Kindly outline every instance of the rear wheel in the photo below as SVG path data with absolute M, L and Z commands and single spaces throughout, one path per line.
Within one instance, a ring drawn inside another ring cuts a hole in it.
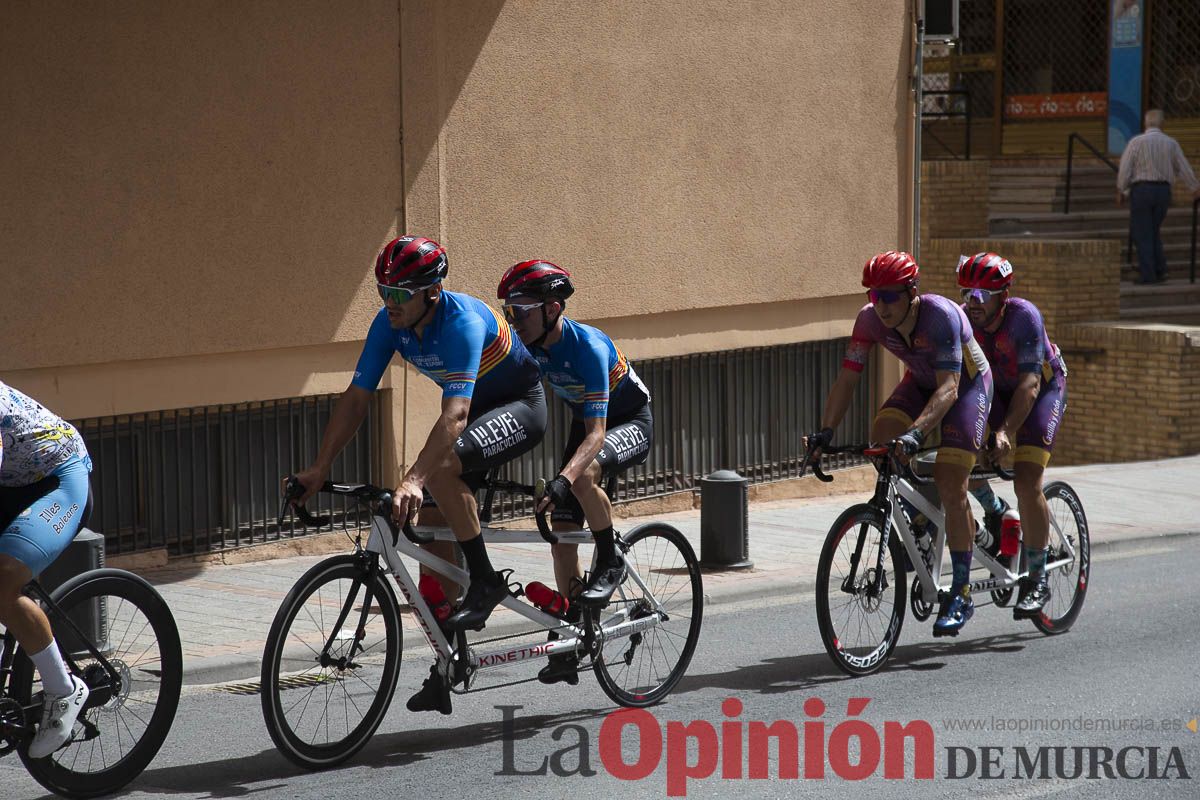
M 84 798 L 114 793 L 138 776 L 157 754 L 169 732 L 176 712 L 182 686 L 182 653 L 177 627 L 168 605 L 147 581 L 130 573 L 112 568 L 85 573 L 56 590 L 51 598 L 108 663 L 108 667 L 89 652 L 83 638 L 53 611 L 49 612 L 56 640 L 75 672 L 86 682 L 91 692 L 68 744 L 45 759 L 30 759 L 24 746 L 18 753 L 31 775 L 48 790 L 69 797 Z M 14 684 L 21 698 L 38 702 L 42 695 L 30 660 L 20 652 L 14 666 Z
M 820 554 L 816 582 L 816 600 L 818 624 L 824 646 L 838 668 L 853 677 L 874 673 L 886 662 L 897 642 L 903 623 L 906 604 L 906 575 L 896 530 L 892 530 L 888 548 L 882 560 L 883 575 L 880 592 L 876 593 L 874 587 L 880 566 L 879 551 L 883 530 L 883 520 L 878 509 L 864 503 L 847 509 L 832 526 Z M 858 564 L 854 567 L 854 553 L 860 552 Z
M 267 730 L 280 751 L 295 764 L 311 769 L 329 768 L 351 757 L 370 740 L 391 703 L 401 659 L 402 631 L 396 598 L 384 575 L 374 568 L 374 555 L 337 556 L 315 565 L 293 587 L 279 609 L 267 639 L 262 666 L 262 707 Z
M 1034 625 L 1045 634 L 1053 635 L 1066 632 L 1077 618 L 1083 606 L 1090 578 L 1090 542 L 1087 522 L 1082 505 L 1073 489 L 1063 482 L 1052 482 L 1044 487 L 1043 493 L 1047 500 L 1050 524 L 1048 564 L 1065 559 L 1071 559 L 1063 566 L 1048 570 L 1048 580 L 1052 595 L 1039 616 L 1033 619 Z
M 648 618 L 661 611 L 665 616 L 654 624 L 627 635 L 601 641 L 594 670 L 601 687 L 614 702 L 626 707 L 644 707 L 659 702 L 671 691 L 686 671 L 699 639 L 703 609 L 703 589 L 699 564 L 692 547 L 682 533 L 667 525 L 653 523 L 636 529 L 626 540 L 629 547 L 623 558 L 632 569 L 605 608 L 597 612 L 601 624 L 617 612 L 625 612 L 629 621 Z M 633 578 L 632 571 L 640 578 L 644 588 Z

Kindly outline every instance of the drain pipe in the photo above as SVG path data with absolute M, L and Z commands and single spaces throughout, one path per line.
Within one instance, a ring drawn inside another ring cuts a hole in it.
M 916 262 L 920 264 L 920 228 L 921 212 L 920 208 L 921 192 L 922 123 L 923 85 L 923 53 L 924 35 L 923 0 L 915 0 L 918 12 L 916 26 L 915 76 L 914 84 L 915 110 L 914 144 L 913 151 L 913 213 L 912 256 Z

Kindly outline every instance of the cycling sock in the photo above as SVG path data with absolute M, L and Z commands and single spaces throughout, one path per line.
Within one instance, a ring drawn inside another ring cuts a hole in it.
M 1038 578 L 1044 573 L 1047 559 L 1047 554 L 1045 548 L 1033 548 L 1025 547 L 1025 553 L 1029 570 L 1029 574 L 1030 578 Z
M 30 659 L 37 668 L 42 677 L 43 687 L 47 694 L 56 697 L 61 697 L 71 694 L 74 688 L 65 663 L 53 638 L 50 645 L 38 653 L 30 655 Z
M 597 559 L 597 563 L 613 563 L 617 561 L 614 536 L 614 529 L 611 525 L 606 528 L 591 532 L 595 541 Z
M 495 571 L 487 554 L 483 538 L 481 534 L 469 540 L 458 542 L 468 565 L 468 570 L 472 580 L 482 580 L 491 582 L 495 580 Z
M 979 488 L 971 490 L 971 494 L 980 504 L 986 514 L 999 515 L 1004 512 L 1004 507 L 1003 503 L 994 492 L 990 485 L 985 485 Z
M 951 597 L 959 595 L 964 587 L 969 583 L 969 576 L 972 557 L 972 551 L 951 551 L 952 573 Z

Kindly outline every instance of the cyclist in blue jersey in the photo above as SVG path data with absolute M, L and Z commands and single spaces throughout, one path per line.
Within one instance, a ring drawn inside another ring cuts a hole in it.
M 333 460 L 351 438 L 367 414 L 370 398 L 395 352 L 442 388 L 441 412 L 418 455 L 395 490 L 393 514 L 398 523 L 411 520 L 421 507 L 427 489 L 459 543 L 468 565 L 470 583 L 460 608 L 445 623 L 452 630 L 479 630 L 508 591 L 505 579 L 492 567 L 482 537 L 474 491 L 481 474 L 536 447 L 546 429 L 546 406 L 537 365 L 503 316 L 478 299 L 442 288 L 449 265 L 444 247 L 427 238 L 403 236 L 387 244 L 376 259 L 375 276 L 385 306 L 374 316 L 352 382 L 335 406 L 314 465 L 296 476 L 306 489 L 296 502 L 302 503 L 327 480 Z M 437 710 L 450 714 L 449 690 L 433 668 L 425 687 L 409 701 L 409 710 Z M 451 547 L 432 549 L 446 559 L 452 555 Z
M 918 295 L 919 267 L 908 253 L 889 251 L 872 257 L 864 267 L 862 281 L 870 302 L 858 313 L 844 363 L 826 401 L 821 430 L 808 439 L 818 447 L 831 441 L 833 430 L 845 415 L 872 347 L 881 345 L 906 364 L 906 374 L 873 421 L 871 437 L 874 442 L 895 441 L 897 458 L 908 460 L 932 433 L 941 435 L 933 476 L 944 510 L 953 572 L 950 593 L 933 627 L 934 636 L 955 636 L 975 612 L 969 589 L 974 527 L 967 496 L 968 478 L 982 444 L 993 393 L 989 363 L 975 340 L 966 314 L 954 302 L 935 294 Z
M 572 420 L 558 475 L 549 483 L 539 510 L 549 510 L 556 530 L 580 530 L 586 518 L 596 544 L 595 563 L 590 580 L 584 585 L 576 545 L 558 544 L 552 547 L 556 580 L 559 590 L 572 601 L 567 613 L 578 612 L 579 604 L 604 605 L 624 577 L 624 563 L 615 546 L 611 503 L 604 486 L 626 469 L 646 462 L 654 433 L 649 393 L 626 358 L 605 333 L 564 316 L 566 301 L 575 292 L 568 271 L 541 259 L 514 264 L 502 277 L 497 294 L 504 303 L 504 313 L 530 351 L 553 390 L 571 408 Z M 545 683 L 578 683 L 576 654 L 554 655 L 538 677 Z
M 0 624 L 10 631 L 41 674 L 45 697 L 40 725 L 27 753 L 32 758 L 45 758 L 70 740 L 75 722 L 90 693 L 82 679 L 71 675 L 54 638 L 50 622 L 40 607 L 22 593 L 23 587 L 46 568 L 64 551 L 77 533 L 88 506 L 91 461 L 79 431 L 23 393 L 0 382 Z

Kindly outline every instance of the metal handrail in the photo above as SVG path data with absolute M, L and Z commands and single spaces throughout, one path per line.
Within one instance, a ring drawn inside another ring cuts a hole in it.
M 1196 283 L 1196 276 L 1197 244 L 1197 226 L 1200 219 L 1200 198 L 1194 198 L 1192 206 L 1192 223 L 1191 240 L 1190 263 L 1190 283 Z
M 1113 162 L 1078 133 L 1073 132 L 1068 135 L 1066 186 L 1064 204 L 1064 214 L 1069 213 L 1072 177 L 1074 141 L 1077 140 L 1114 171 L 1114 173 L 1119 172 L 1119 166 Z
M 1067 171 L 1063 213 L 1069 215 L 1073 166 L 1073 159 L 1074 141 L 1077 140 L 1089 150 L 1115 173 L 1119 173 L 1119 165 L 1112 161 L 1077 132 L 1071 132 L 1068 137 L 1067 158 Z M 1125 254 L 1127 263 L 1133 264 L 1133 231 L 1131 218 L 1127 239 Z
M 961 89 L 952 89 L 948 90 L 922 90 L 921 95 L 922 100 L 927 95 L 944 95 L 949 96 L 960 95 L 965 97 L 965 110 L 961 112 L 946 111 L 940 112 L 922 112 L 922 118 L 946 119 L 960 117 L 965 117 L 965 152 L 962 160 L 970 160 L 971 154 L 971 130 L 972 116 L 970 91 Z M 922 122 L 922 132 L 926 132 L 948 152 L 955 152 Z

